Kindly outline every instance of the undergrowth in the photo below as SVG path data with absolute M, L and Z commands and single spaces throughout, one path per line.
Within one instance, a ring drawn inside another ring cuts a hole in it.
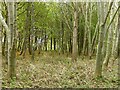
M 110 61 L 107 71 L 104 71 L 103 74 L 103 78 L 98 80 L 94 78 L 95 62 L 95 58 L 89 60 L 86 56 L 83 61 L 82 57 L 80 56 L 76 62 L 74 62 L 72 61 L 70 56 L 63 55 L 59 55 L 55 53 L 47 53 L 45 52 L 40 55 L 35 55 L 35 60 L 33 61 L 32 62 L 30 56 L 28 56 L 24 58 L 21 56 L 17 56 L 16 73 L 16 77 L 10 82 L 8 81 L 7 76 L 7 67 L 3 60 L 3 78 L 2 87 L 9 88 L 36 88 L 40 87 L 59 88 L 97 88 L 101 87 L 108 88 L 115 88 L 118 86 L 117 65 L 117 61 L 115 61 L 114 65 L 112 65 L 112 61 Z

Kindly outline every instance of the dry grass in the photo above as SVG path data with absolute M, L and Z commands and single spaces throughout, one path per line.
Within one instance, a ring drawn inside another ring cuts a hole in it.
M 45 52 L 40 55 L 36 54 L 35 56 L 35 60 L 32 62 L 30 56 L 27 54 L 26 58 L 24 60 L 22 56 L 18 56 L 17 59 L 16 73 L 16 77 L 10 84 L 8 81 L 6 77 L 6 74 L 7 68 L 5 64 L 3 64 L 3 87 L 16 88 L 14 87 L 21 88 L 35 88 L 40 87 L 59 88 L 71 87 L 84 88 L 96 88 L 101 87 L 110 88 L 117 87 L 118 80 L 117 79 L 118 76 L 117 75 L 118 70 L 117 67 L 117 61 L 115 61 L 114 65 L 110 65 L 112 64 L 112 61 L 110 61 L 108 70 L 103 72 L 103 74 L 104 78 L 98 80 L 94 78 L 95 61 L 95 57 L 91 60 L 89 60 L 86 56 L 84 60 L 81 59 L 81 57 L 78 57 L 78 61 L 74 63 L 71 61 L 71 57 L 66 57 L 66 55 L 59 55 L 54 52 L 50 53 L 51 52 Z

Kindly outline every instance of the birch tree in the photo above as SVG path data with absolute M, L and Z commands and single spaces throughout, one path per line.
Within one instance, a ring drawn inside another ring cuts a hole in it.
M 73 49 L 72 56 L 72 60 L 75 61 L 77 60 L 77 35 L 78 21 L 77 17 L 78 11 L 77 10 L 78 6 L 77 8 L 77 2 L 74 2 L 74 22 L 73 27 L 74 25 L 73 36 Z
M 10 36 L 7 38 L 10 38 L 10 40 L 8 44 L 9 50 L 9 56 L 8 59 L 9 57 L 8 61 L 9 59 L 8 64 L 8 76 L 11 78 L 15 77 L 15 55 L 16 57 L 15 48 L 15 37 L 14 24 L 14 2 L 9 2 L 7 3 L 8 5 L 8 25 L 10 29 L 10 34 L 9 32 Z
M 102 55 L 102 51 L 103 37 L 104 29 L 105 25 L 104 20 L 104 15 L 103 10 L 104 12 L 103 8 L 104 10 L 103 6 L 104 8 L 104 2 L 100 2 L 99 4 L 98 2 L 99 12 L 99 17 L 98 15 L 100 23 L 100 27 L 98 28 L 100 28 L 99 33 L 99 37 L 97 50 L 96 61 L 95 75 L 97 77 L 101 77 L 102 75 L 102 61 L 103 63 Z

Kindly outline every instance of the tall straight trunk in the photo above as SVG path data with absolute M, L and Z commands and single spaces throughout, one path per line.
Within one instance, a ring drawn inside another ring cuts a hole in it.
M 30 16 L 31 18 L 30 13 L 30 4 L 31 6 L 30 2 L 27 2 L 27 4 L 26 11 L 27 9 L 26 15 L 26 19 L 24 29 L 25 27 L 24 38 L 23 45 L 22 46 L 22 50 L 20 55 L 22 55 L 23 52 L 23 57 L 25 57 L 27 48 L 28 45 L 29 53 L 30 54 L 31 54 L 31 50 L 30 41 L 30 27 L 31 29 L 30 20 Z
M 52 31 L 51 33 L 51 51 L 52 49 Z
M 70 31 L 69 43 L 69 52 L 72 53 L 72 42 L 71 33 Z
M 99 16 L 100 20 L 99 18 L 100 22 L 101 27 L 100 25 L 99 36 L 98 45 L 97 49 L 96 62 L 95 75 L 97 77 L 101 77 L 102 75 L 102 64 L 103 60 L 102 55 L 102 51 L 103 39 L 104 29 L 105 25 L 103 24 L 104 20 L 104 15 L 103 11 L 104 7 L 103 9 L 104 5 L 104 2 L 100 2 L 99 4 L 98 2 L 99 12 L 100 12 L 98 18 Z
M 8 62 L 8 74 L 10 78 L 16 77 L 15 76 L 15 53 L 16 55 L 15 50 L 15 44 L 14 39 L 15 41 L 14 36 L 15 35 L 14 32 L 15 34 L 14 27 L 14 2 L 9 2 L 8 5 L 8 16 L 9 14 L 8 18 L 9 22 L 8 23 L 10 29 L 11 35 L 10 39 L 11 38 L 10 44 L 11 42 L 10 47 L 10 57 L 7 58 L 10 58 Z M 9 43 L 8 42 L 8 44 L 9 44 Z
M 87 22 L 88 18 L 87 19 L 88 16 L 87 15 L 88 11 L 87 13 L 88 6 L 88 2 L 86 2 L 86 6 L 85 9 L 86 7 L 85 11 L 86 9 L 85 14 L 85 27 L 84 34 L 84 38 L 83 49 L 82 54 L 85 55 L 86 48 L 87 38 L 87 28 L 88 30 L 87 26 Z
M 91 51 L 92 47 L 91 34 L 91 25 L 92 21 L 91 23 L 92 17 L 92 3 L 90 1 L 89 6 L 90 4 L 89 8 L 90 6 L 89 13 L 90 13 L 89 22 L 88 35 L 88 53 L 90 60 L 91 58 Z
M 34 50 L 35 46 L 33 44 L 34 31 L 34 4 L 35 3 L 31 2 L 31 30 L 32 34 L 31 39 L 31 51 L 32 57 L 31 59 L 33 62 L 34 58 Z
M 81 50 L 80 43 L 80 31 L 78 26 L 78 36 L 77 40 L 78 46 L 78 55 L 80 55 L 80 48 Z M 78 23 L 78 25 L 79 25 L 79 24 Z
M 26 24 L 27 27 L 26 27 L 28 31 L 28 48 L 30 56 L 32 52 L 31 41 L 31 7 L 32 3 L 30 2 L 28 2 L 27 5 L 27 23 L 26 21 L 27 26 Z
M 78 48 L 78 55 L 80 55 L 81 50 L 81 46 L 82 42 L 80 41 L 81 39 L 81 35 L 82 31 L 81 33 L 82 30 L 80 30 L 80 17 L 78 17 L 78 34 L 77 38 Z M 79 16 L 79 15 L 78 14 L 78 16 Z
M 99 30 L 98 31 L 99 27 L 98 29 L 99 25 L 99 20 L 96 25 L 94 33 L 92 39 L 92 47 L 91 52 L 93 55 L 96 48 L 94 47 L 96 47 L 96 43 L 98 38 L 98 34 Z
M 44 42 L 45 47 L 45 51 L 47 51 L 47 41 L 46 30 L 45 31 L 45 44 Z
M 54 36 L 54 50 L 56 50 L 56 38 Z
M 63 19 L 61 23 L 61 27 L 62 31 L 61 29 L 62 35 L 62 39 L 61 44 L 62 42 L 62 49 L 61 47 L 63 55 L 64 53 L 64 26 Z
M 75 61 L 77 60 L 77 34 L 78 22 L 78 18 L 77 17 L 78 13 L 77 9 L 78 7 L 77 6 L 77 2 L 74 2 L 74 22 L 73 27 L 74 25 L 73 36 L 73 47 L 72 56 L 72 60 Z

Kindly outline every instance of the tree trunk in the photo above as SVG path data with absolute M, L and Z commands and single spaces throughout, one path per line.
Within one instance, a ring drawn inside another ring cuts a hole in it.
M 61 47 L 63 55 L 64 53 L 64 26 L 63 19 L 61 23 L 62 35 L 62 39 L 61 44 L 62 42 L 62 49 Z
M 50 43 L 51 47 L 51 51 L 52 49 L 52 31 L 51 34 L 51 45 Z
M 89 22 L 88 35 L 88 53 L 90 60 L 91 58 L 91 53 L 92 45 L 91 41 L 92 43 L 91 38 L 91 28 L 92 24 L 91 26 L 92 13 L 92 3 L 90 1 L 90 6 L 88 7 L 90 7 L 89 11 L 90 17 L 89 18 Z
M 100 5 L 98 5 L 99 7 L 99 11 L 100 9 L 99 13 L 100 11 L 98 18 L 99 16 L 100 20 L 99 18 L 100 22 L 101 27 L 100 25 L 99 36 L 98 45 L 97 49 L 96 62 L 95 75 L 97 77 L 101 77 L 102 75 L 102 64 L 103 60 L 102 55 L 102 49 L 103 41 L 104 27 L 105 27 L 103 23 L 104 21 L 104 15 L 103 11 L 104 7 L 103 9 L 104 5 L 104 2 L 97 3 Z
M 33 37 L 35 36 L 34 33 L 34 4 L 35 3 L 31 2 L 31 30 L 32 34 L 31 39 L 31 51 L 32 57 L 31 59 L 33 62 L 34 58 L 34 50 L 35 46 L 33 44 Z
M 10 29 L 11 35 L 10 39 L 11 37 L 10 44 L 10 49 L 8 48 L 10 50 L 9 54 L 10 52 L 10 56 L 7 58 L 10 58 L 8 62 L 8 74 L 10 78 L 16 77 L 15 76 L 15 60 L 16 62 L 15 58 L 16 54 L 15 49 L 15 44 L 16 46 L 15 42 L 16 44 L 15 39 L 16 39 L 15 36 L 14 20 L 15 21 L 14 17 L 15 19 L 14 14 L 14 2 L 9 2 L 8 5 L 8 15 L 9 23 L 8 24 Z M 8 42 L 8 46 L 9 48 L 9 44 Z
M 54 36 L 54 50 L 56 50 L 56 38 Z
M 85 11 L 86 9 L 85 16 L 85 25 L 84 38 L 83 49 L 82 54 L 85 55 L 86 48 L 87 38 L 87 22 L 88 18 L 87 20 L 87 15 L 88 11 L 87 13 L 88 6 L 88 2 L 86 2 L 86 6 L 85 9 L 86 7 Z
M 73 47 L 72 56 L 72 60 L 75 61 L 77 60 L 77 33 L 78 25 L 78 21 L 77 17 L 78 13 L 77 9 L 78 7 L 77 6 L 77 2 L 74 2 L 74 22 L 73 27 L 74 25 L 73 36 Z

